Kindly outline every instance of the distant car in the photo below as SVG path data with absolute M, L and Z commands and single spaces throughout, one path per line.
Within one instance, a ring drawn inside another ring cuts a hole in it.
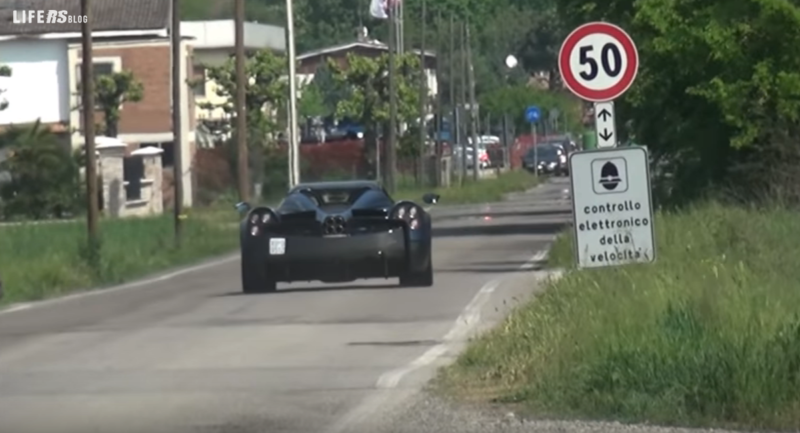
M 452 168 L 459 170 L 462 164 L 462 158 L 461 153 L 465 148 L 466 154 L 465 158 L 466 160 L 466 170 L 473 170 L 473 147 L 470 145 L 462 145 L 454 148 L 453 157 L 454 163 Z M 477 151 L 479 164 L 479 169 L 485 169 L 490 167 L 490 159 L 485 145 L 479 143 Z
M 422 206 L 410 201 L 394 201 L 378 183 L 373 181 L 345 181 L 300 184 L 292 188 L 278 207 L 254 206 L 244 202 L 237 205 L 237 209 L 245 215 L 241 223 L 241 271 L 242 289 L 244 293 L 260 293 L 276 291 L 276 282 L 321 281 L 326 283 L 347 282 L 365 278 L 386 278 L 399 277 L 401 286 L 433 286 L 431 220 L 429 214 Z M 422 197 L 426 204 L 437 204 L 439 196 L 429 192 Z
M 561 146 L 551 143 L 544 143 L 528 149 L 522 159 L 523 168 L 531 172 L 543 174 L 551 174 L 556 176 L 569 175 L 569 170 L 566 152 Z

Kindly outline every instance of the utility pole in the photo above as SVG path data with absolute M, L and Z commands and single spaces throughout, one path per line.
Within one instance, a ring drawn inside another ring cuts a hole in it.
M 180 72 L 183 59 L 181 47 L 180 16 L 180 0 L 173 0 L 172 9 L 171 39 L 172 69 L 172 120 L 174 164 L 174 233 L 176 246 L 180 247 L 182 240 L 182 227 L 184 194 L 183 181 L 184 177 L 183 160 L 182 117 L 182 102 L 181 93 L 183 85 Z
M 470 24 L 468 19 L 465 24 L 465 44 L 468 67 L 468 77 L 470 116 L 469 126 L 471 127 L 472 138 L 473 180 L 478 180 L 479 176 L 478 145 L 478 124 L 476 104 L 474 68 L 473 63 L 471 45 L 471 39 Z
M 296 61 L 294 28 L 293 17 L 293 0 L 286 0 L 287 26 L 287 42 L 289 87 L 289 144 L 290 165 L 289 169 L 290 175 L 290 188 L 300 183 L 300 155 L 298 141 L 298 123 L 297 102 Z
M 94 92 L 92 26 L 93 16 L 91 10 L 91 0 L 81 0 L 81 14 L 87 18 L 81 25 L 82 33 L 82 60 L 81 75 L 82 89 L 83 130 L 85 141 L 86 162 L 87 212 L 88 246 L 92 264 L 96 264 L 99 257 L 99 231 L 98 227 L 99 219 L 96 147 L 95 139 L 94 110 L 95 103 Z
M 462 187 L 466 181 L 467 173 L 467 147 L 469 131 L 468 126 L 464 124 L 463 114 L 466 114 L 467 89 L 468 87 L 466 70 L 468 66 L 466 52 L 466 25 L 462 22 L 459 26 L 459 31 L 461 43 L 460 50 L 461 59 L 460 78 L 459 105 L 457 111 L 459 114 L 459 132 L 462 144 L 461 158 L 462 162 L 460 173 L 460 180 Z M 473 159 L 473 166 L 476 162 Z
M 451 154 L 457 150 L 462 153 L 461 143 L 459 131 L 458 99 L 456 96 L 456 71 L 455 66 L 456 52 L 455 21 L 454 16 L 451 12 L 449 26 L 450 39 L 449 37 L 449 52 L 448 56 L 449 68 L 448 78 L 449 84 L 449 96 L 451 111 L 450 133 L 451 137 Z M 460 164 L 463 165 L 464 161 L 463 154 L 459 158 L 461 159 Z M 460 174 L 461 172 L 459 169 L 459 184 L 461 181 Z M 455 163 L 455 159 L 450 160 Z
M 442 34 L 441 30 L 442 24 L 442 16 L 441 11 L 438 11 L 436 21 L 437 44 L 436 55 L 436 81 L 437 85 L 436 102 L 436 120 L 435 124 L 436 132 L 434 144 L 435 150 L 435 178 L 436 186 L 442 186 L 443 181 L 442 176 L 441 151 L 441 134 L 443 123 L 443 112 L 442 99 L 441 82 L 442 76 L 441 63 L 443 51 Z
M 238 155 L 238 185 L 240 201 L 250 201 L 249 156 L 247 142 L 246 119 L 246 93 L 247 79 L 245 71 L 244 26 L 244 0 L 235 0 L 235 64 L 236 86 L 235 105 L 236 103 L 236 136 Z
M 420 125 L 419 132 L 420 148 L 418 164 L 419 176 L 418 182 L 420 186 L 427 186 L 427 176 L 425 160 L 427 153 L 427 142 L 426 119 L 428 92 L 426 68 L 426 53 L 425 55 L 426 45 L 425 37 L 426 29 L 426 0 L 422 0 L 421 22 L 421 37 L 420 60 L 420 88 L 419 90 L 420 106 L 419 110 L 420 114 Z
M 390 113 L 388 139 L 386 142 L 387 147 L 386 164 L 386 187 L 391 194 L 396 190 L 396 150 L 397 128 L 397 105 L 396 82 L 396 57 L 397 39 L 396 24 L 398 5 L 396 1 L 391 3 L 388 12 L 390 28 L 394 30 L 390 32 L 388 44 L 388 71 L 390 102 Z

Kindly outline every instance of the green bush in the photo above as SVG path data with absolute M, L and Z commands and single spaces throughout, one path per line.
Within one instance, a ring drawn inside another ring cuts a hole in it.
M 3 213 L 6 218 L 21 217 L 38 219 L 50 217 L 60 217 L 74 212 L 78 207 L 81 200 L 81 190 L 78 164 L 69 151 L 59 143 L 55 135 L 37 123 L 32 126 L 26 127 L 12 127 L 0 137 L 0 147 L 8 150 L 8 158 L 0 164 L 0 171 L 7 171 L 11 177 L 10 182 L 0 185 L 0 199 L 3 203 Z
M 551 415 L 646 421 L 666 424 L 727 425 L 757 428 L 800 428 L 800 313 L 800 266 L 796 265 L 800 249 L 794 238 L 800 227 L 796 213 L 784 210 L 753 210 L 709 204 L 684 213 L 660 213 L 656 220 L 659 260 L 654 265 L 639 265 L 569 273 L 535 300 L 518 308 L 501 326 L 478 339 L 441 379 L 453 390 L 493 389 L 498 400 L 520 402 L 530 410 Z M 562 238 L 553 261 L 562 264 L 571 258 L 570 239 Z

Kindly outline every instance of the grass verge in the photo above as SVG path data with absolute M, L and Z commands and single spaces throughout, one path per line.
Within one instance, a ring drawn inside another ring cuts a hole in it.
M 101 246 L 100 259 L 96 266 L 89 266 L 85 223 L 81 221 L 33 224 L 0 225 L 0 274 L 5 292 L 0 304 L 36 300 L 61 295 L 78 290 L 105 286 L 126 281 L 152 273 L 233 251 L 238 244 L 238 215 L 225 203 L 210 209 L 192 214 L 184 223 L 183 248 L 177 249 L 174 244 L 172 215 L 144 218 L 110 219 L 101 221 Z M 463 186 L 437 190 L 445 204 L 473 203 L 500 200 L 505 193 L 523 190 L 535 185 L 535 178 L 527 173 L 518 171 L 504 174 L 495 179 L 485 179 L 478 182 L 470 181 Z M 419 201 L 427 190 L 409 188 L 398 191 L 398 197 Z
M 706 204 L 681 213 L 660 213 L 656 219 L 659 259 L 658 263 L 569 273 L 532 302 L 518 307 L 502 325 L 475 340 L 453 365 L 443 370 L 437 381 L 438 389 L 451 395 L 514 404 L 531 413 L 545 416 L 642 421 L 670 425 L 797 429 L 800 423 L 800 267 L 797 263 L 800 247 L 794 238 L 800 229 L 797 213 L 783 210 L 752 210 Z M 553 251 L 553 264 L 571 263 L 571 240 L 562 236 Z
M 502 173 L 495 178 L 486 178 L 476 181 L 469 179 L 461 186 L 456 184 L 458 179 L 454 179 L 456 183 L 449 188 L 424 188 L 412 186 L 401 186 L 394 195 L 397 200 L 407 200 L 420 201 L 422 196 L 428 192 L 435 192 L 441 196 L 440 202 L 442 205 L 483 203 L 503 200 L 504 195 L 508 193 L 523 191 L 536 185 L 537 181 L 535 176 L 523 170 L 515 170 Z
M 238 244 L 236 224 L 228 224 L 237 221 L 238 216 L 232 209 L 226 214 L 219 212 L 207 216 L 195 214 L 184 220 L 183 245 L 180 249 L 175 248 L 172 217 L 168 214 L 158 217 L 102 220 L 100 228 L 102 240 L 100 259 L 96 267 L 89 267 L 87 257 L 86 227 L 84 222 L 76 222 L 6 225 L 0 227 L 0 271 L 5 293 L 2 304 L 41 299 L 77 290 L 118 283 L 151 273 L 232 251 Z

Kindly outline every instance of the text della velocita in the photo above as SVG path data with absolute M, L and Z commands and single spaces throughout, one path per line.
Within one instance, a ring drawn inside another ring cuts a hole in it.
M 599 233 L 598 248 L 592 248 L 596 253 L 588 255 L 591 262 L 621 262 L 638 261 L 647 256 L 649 251 L 637 246 L 632 234 L 633 230 L 640 228 L 649 228 L 651 222 L 649 218 L 649 209 L 645 207 L 638 201 L 627 200 L 620 202 L 611 202 L 604 204 L 583 207 L 577 225 L 577 229 L 582 232 L 605 232 Z

